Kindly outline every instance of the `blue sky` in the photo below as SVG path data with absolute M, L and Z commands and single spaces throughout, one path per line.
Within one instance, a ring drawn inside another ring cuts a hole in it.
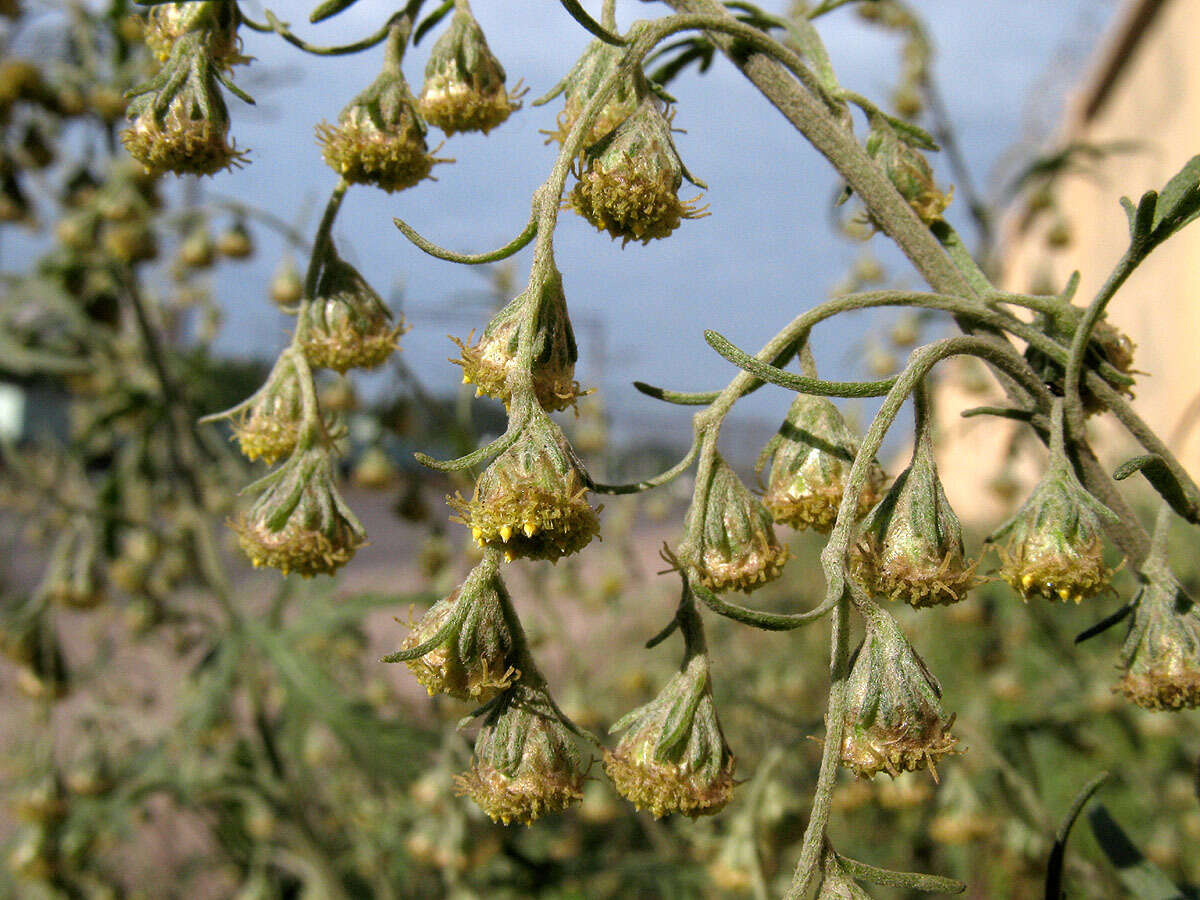
M 690 72 L 674 84 L 678 148 L 690 169 L 709 185 L 710 217 L 687 222 L 670 239 L 622 248 L 572 214 L 564 212 L 555 245 L 581 347 L 580 380 L 600 387 L 618 423 L 668 422 L 687 429 L 687 410 L 663 410 L 628 387 L 634 378 L 688 390 L 722 386 L 733 373 L 702 341 L 703 328 L 713 328 L 752 351 L 798 312 L 823 299 L 863 249 L 831 234 L 826 208 L 837 183 L 830 169 L 723 59 L 705 77 Z M 437 179 L 392 196 L 362 187 L 350 191 L 335 232 L 345 252 L 385 297 L 401 287 L 413 330 L 402 341 L 409 362 L 434 390 L 456 381 L 447 333 L 462 335 L 486 323 L 483 273 L 425 257 L 398 234 L 390 219 L 401 216 L 432 240 L 469 253 L 506 243 L 529 217 L 529 196 L 551 168 L 555 148 L 546 146 L 538 130 L 552 127 L 559 103 L 535 109 L 527 106 L 489 136 L 457 135 L 439 151 L 457 162 L 436 168 Z M 1113 0 L 993 0 L 987 3 L 929 0 L 915 4 L 928 22 L 937 47 L 936 72 L 967 158 L 980 184 L 1018 138 L 1031 108 L 1043 126 L 1054 118 L 1053 88 L 1078 67 L 1117 5 Z M 338 58 L 310 58 L 275 37 L 245 33 L 245 51 L 257 61 L 237 74 L 260 102 L 254 109 L 230 99 L 236 139 L 252 151 L 249 167 L 204 182 L 211 196 L 236 197 L 310 228 L 336 178 L 321 161 L 311 128 L 322 119 L 333 120 L 344 103 L 375 76 L 382 51 Z M 590 38 L 551 1 L 474 0 L 475 11 L 512 82 L 522 78 L 535 98 L 554 85 Z M 266 300 L 266 285 L 280 250 L 276 239 L 260 229 L 261 260 L 218 276 L 215 286 L 227 312 L 222 349 L 270 358 L 280 348 L 289 324 Z M 883 101 L 898 70 L 900 43 L 843 8 L 819 22 L 842 84 Z M 361 0 L 349 11 L 315 28 L 305 21 L 309 2 L 274 7 L 303 37 L 320 44 L 352 41 L 379 26 L 396 4 Z M 860 315 L 821 333 L 817 359 L 830 378 L 864 376 L 860 350 L 877 321 Z M 750 400 L 752 415 L 768 421 L 780 415 L 788 400 L 775 391 Z M 870 244 L 898 280 L 918 283 L 879 236 Z M 408 78 L 417 92 L 432 37 L 428 37 L 405 62 Z M 620 0 L 619 19 L 664 14 L 666 6 Z M 524 283 L 529 250 L 515 258 L 518 285 Z M 965 213 L 959 203 L 949 217 L 961 227 Z

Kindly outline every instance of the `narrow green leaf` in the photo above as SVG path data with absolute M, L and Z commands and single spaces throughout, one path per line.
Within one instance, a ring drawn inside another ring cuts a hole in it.
M 1193 497 L 1185 486 L 1178 480 L 1165 461 L 1156 454 L 1146 454 L 1129 459 L 1114 471 L 1113 478 L 1118 481 L 1124 480 L 1136 472 L 1140 471 L 1160 495 L 1179 516 L 1192 523 L 1200 523 L 1200 498 Z
M 1129 892 L 1129 896 L 1144 900 L 1186 900 L 1184 893 L 1167 878 L 1165 874 L 1146 858 L 1132 842 L 1102 804 L 1098 804 L 1088 812 L 1089 825 L 1097 841 L 1108 860 L 1117 870 L 1117 877 Z
M 344 11 L 354 4 L 357 0 L 325 0 L 314 9 L 310 15 L 309 19 L 311 23 L 315 24 L 340 13 Z
M 454 0 L 445 0 L 441 5 L 422 20 L 414 30 L 411 42 L 413 46 L 417 45 L 429 31 L 436 27 L 448 13 L 452 11 L 455 5 Z

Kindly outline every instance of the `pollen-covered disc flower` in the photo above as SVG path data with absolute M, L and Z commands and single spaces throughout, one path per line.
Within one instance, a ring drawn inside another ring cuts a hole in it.
M 470 770 L 456 777 L 458 792 L 470 796 L 489 817 L 506 825 L 516 822 L 528 825 L 545 814 L 559 812 L 582 799 L 585 771 L 574 737 L 558 715 L 544 689 L 518 683 L 492 702 L 476 740 Z
M 955 716 L 942 712 L 940 685 L 889 614 L 874 606 L 864 610 L 867 626 L 865 639 L 852 658 L 841 750 L 841 762 L 865 779 L 884 770 L 891 775 L 928 768 L 937 777 L 935 763 L 941 756 L 953 752 L 958 739 L 949 732 Z
M 701 509 L 694 503 L 689 509 L 685 529 L 689 537 L 679 551 L 679 556 L 694 567 L 701 584 L 715 591 L 734 589 L 749 592 L 780 575 L 789 554 L 776 538 L 770 513 L 746 487 L 723 459 L 717 454 L 710 469 L 708 489 Z
M 333 484 L 332 463 L 324 446 L 314 445 L 295 454 L 278 470 L 258 483 L 263 486 L 262 494 L 249 510 L 230 523 L 244 552 L 255 566 L 268 566 L 310 577 L 317 574 L 332 574 L 350 559 L 365 540 L 365 533 L 357 518 L 338 494 Z
M 478 479 L 470 502 L 460 496 L 449 500 L 480 546 L 491 546 L 504 552 L 507 559 L 521 557 L 554 561 L 583 549 L 599 531 L 598 511 L 587 500 L 588 476 L 557 425 L 536 407 L 518 440 L 494 460 Z
M 208 55 L 200 33 L 188 32 L 176 41 L 169 58 L 155 77 L 130 103 L 128 115 L 133 124 L 120 134 L 122 142 L 130 154 L 151 174 L 165 173 L 209 175 L 242 163 L 246 156 L 227 140 L 230 126 L 227 109 L 220 90 L 216 65 Z
M 323 156 L 328 165 L 349 182 L 376 186 L 388 192 L 393 192 L 411 187 L 428 177 L 434 164 L 445 160 L 436 159 L 428 152 L 425 140 L 425 128 L 400 66 L 402 39 L 396 31 L 389 39 L 383 69 L 375 81 L 343 109 L 335 126 L 323 123 L 317 126 L 317 136 L 323 147 Z
M 425 69 L 425 80 L 419 103 L 420 112 L 426 121 L 440 128 L 449 136 L 457 132 L 478 131 L 485 134 L 505 121 L 520 105 L 511 98 L 505 87 L 505 71 L 490 50 L 481 27 L 468 10 L 459 9 L 455 13 L 447 30 L 435 43 Z
M 508 379 L 516 364 L 521 323 L 528 303 L 539 303 L 535 326 L 531 374 L 536 397 L 540 405 L 548 411 L 558 411 L 573 405 L 583 392 L 574 377 L 574 367 L 579 355 L 566 303 L 560 274 L 553 267 L 546 281 L 532 285 L 495 315 L 474 345 L 455 340 L 461 350 L 461 359 L 451 361 L 463 368 L 463 382 L 476 385 L 476 396 L 485 395 L 507 402 L 511 401 Z
M 800 394 L 793 402 L 782 426 L 763 452 L 762 464 L 771 459 L 771 470 L 763 500 L 776 522 L 798 529 L 810 528 L 826 534 L 833 528 L 844 491 L 844 485 L 858 451 L 859 441 L 834 404 L 826 398 Z M 878 461 L 872 459 L 867 481 L 858 499 L 857 514 L 864 515 L 879 499 L 886 476 Z
M 511 663 L 514 646 L 513 635 L 505 616 L 505 586 L 493 568 L 481 563 L 468 576 L 461 586 L 429 609 L 401 645 L 401 651 L 410 650 L 442 633 L 439 644 L 424 655 L 404 661 L 430 695 L 442 693 L 461 699 L 484 703 L 507 688 L 521 676 Z
M 297 443 L 303 418 L 302 391 L 294 362 L 285 353 L 275 364 L 265 385 L 232 415 L 232 436 L 238 443 L 243 454 L 251 461 L 260 458 L 270 465 L 291 454 Z
M 891 600 L 901 599 L 917 608 L 952 604 L 962 600 L 979 581 L 975 574 L 976 563 L 965 558 L 961 525 L 947 499 L 936 469 L 932 445 L 926 431 L 917 440 L 910 466 L 897 479 L 889 491 L 868 515 L 852 555 L 855 574 L 870 590 Z
M 678 192 L 684 177 L 696 184 L 684 167 L 672 140 L 670 121 L 657 97 L 648 93 L 612 134 L 585 154 L 586 163 L 568 201 L 572 208 L 596 227 L 623 241 L 636 240 L 644 243 L 669 236 L 685 218 L 698 218 L 705 214 L 696 209 L 693 201 L 680 201 Z
M 316 290 L 316 296 L 303 311 L 304 320 L 300 325 L 300 345 L 310 365 L 326 367 L 344 374 L 350 368 L 375 368 L 383 363 L 397 346 L 398 337 L 406 330 L 402 321 L 394 326 L 391 314 L 382 300 L 355 268 L 331 253 L 323 266 Z
M 1089 493 L 1079 482 L 1065 457 L 1052 453 L 1051 464 L 1044 477 L 1015 516 L 988 538 L 991 543 L 1007 538 L 1007 546 L 997 547 L 1002 563 L 1000 575 L 1025 600 L 1039 595 L 1051 600 L 1080 602 L 1097 594 L 1109 584 L 1113 571 L 1103 563 L 1102 523 L 1116 520 L 1115 514 Z
M 1137 600 L 1129 631 L 1121 653 L 1126 672 L 1115 688 L 1135 704 L 1151 710 L 1177 710 L 1200 707 L 1200 610 L 1164 563 L 1146 567 L 1144 574 L 1148 579 Z
M 880 164 L 893 185 L 926 224 L 931 224 L 942 219 L 942 214 L 951 203 L 953 188 L 944 193 L 937 190 L 931 167 L 919 150 L 905 140 L 885 121 L 877 120 L 872 122 L 866 145 L 867 153 Z
M 558 129 L 550 134 L 549 139 L 564 142 L 582 112 L 599 90 L 608 76 L 618 68 L 625 54 L 623 49 L 597 39 L 592 41 L 568 74 L 541 103 L 549 100 L 560 94 L 564 96 L 564 107 L 557 117 Z M 598 142 L 624 121 L 637 107 L 647 89 L 644 76 L 638 68 L 628 76 L 620 79 L 601 107 L 583 143 L 585 149 Z
M 639 809 L 649 810 L 656 818 L 676 811 L 692 817 L 716 813 L 728 803 L 734 786 L 734 758 L 725 741 L 714 707 L 707 660 L 702 653 L 690 657 L 654 700 L 622 717 L 610 731 L 626 733 L 613 752 L 605 752 L 603 766 L 618 791 Z

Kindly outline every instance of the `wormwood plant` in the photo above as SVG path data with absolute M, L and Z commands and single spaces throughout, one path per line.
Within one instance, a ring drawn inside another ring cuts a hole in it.
M 942 489 L 933 457 L 931 375 L 951 357 L 974 356 L 988 367 L 1008 397 L 1005 406 L 969 412 L 1020 421 L 1050 450 L 1045 476 L 1015 515 L 986 543 L 996 548 L 1001 579 L 1030 603 L 1082 602 L 1110 589 L 1109 541 L 1145 586 L 1105 626 L 1130 619 L 1118 690 L 1132 702 L 1156 711 L 1200 706 L 1200 614 L 1170 569 L 1167 532 L 1175 518 L 1200 521 L 1200 489 L 1129 403 L 1133 382 L 1129 343 L 1104 319 L 1115 293 L 1148 254 L 1200 214 L 1200 156 L 1159 191 L 1128 202 L 1129 248 L 1098 294 L 1083 306 L 1074 302 L 1078 278 L 1056 295 L 1025 295 L 999 289 L 976 264 L 943 216 L 952 197 L 935 183 L 925 155 L 938 148 L 924 130 L 888 112 L 840 83 L 816 27 L 822 16 L 854 0 L 829 0 L 781 17 L 742 2 L 663 0 L 668 10 L 618 31 L 613 0 L 606 0 L 597 21 L 576 0 L 561 5 L 593 37 L 574 67 L 536 105 L 560 100 L 558 154 L 545 182 L 533 193 L 529 223 L 504 248 L 471 256 L 433 245 L 408 222 L 395 222 L 408 239 L 428 254 L 462 266 L 497 262 L 533 246 L 526 286 L 479 331 L 457 342 L 463 381 L 505 405 L 506 431 L 487 445 L 449 461 L 418 457 L 439 472 L 479 472 L 469 492 L 447 498 L 480 560 L 463 581 L 430 608 L 388 662 L 404 662 L 428 692 L 477 703 L 473 753 L 452 786 L 496 821 L 514 825 L 552 816 L 583 800 L 590 759 L 638 810 L 697 817 L 721 812 L 740 793 L 733 741 L 726 739 L 712 679 L 706 616 L 778 633 L 812 626 L 828 633 L 829 675 L 820 766 L 786 896 L 865 897 L 860 881 L 933 892 L 963 891 L 964 884 L 940 876 L 882 870 L 856 860 L 827 830 L 840 767 L 864 779 L 924 770 L 951 778 L 964 750 L 938 680 L 886 607 L 903 600 L 938 626 L 986 578 Z M 260 24 L 230 0 L 154 3 L 145 22 L 151 73 L 132 89 L 127 124 L 119 140 L 141 167 L 108 184 L 122 185 L 134 211 L 152 205 L 154 177 L 210 174 L 248 161 L 234 138 L 226 92 L 248 101 L 232 74 L 248 60 L 240 54 L 238 29 L 274 32 L 306 53 L 350 55 L 383 44 L 383 69 L 334 121 L 316 126 L 322 153 L 337 181 L 310 243 L 306 273 L 281 272 L 278 294 L 296 318 L 292 336 L 263 385 L 223 414 L 242 453 L 275 467 L 246 489 L 255 499 L 228 516 L 244 555 L 254 564 L 304 576 L 331 574 L 350 562 L 368 536 L 335 482 L 342 425 L 323 405 L 314 373 L 381 367 L 396 350 L 406 326 L 339 251 L 332 232 L 346 192 L 354 185 L 400 192 L 428 178 L 442 159 L 427 132 L 489 132 L 519 110 L 522 93 L 509 84 L 466 0 L 449 0 L 431 11 L 409 0 L 371 36 L 342 47 L 320 47 L 301 39 L 269 11 Z M 703 69 L 719 51 L 843 177 L 866 223 L 899 245 L 929 290 L 855 292 L 801 310 L 756 355 L 706 331 L 708 343 L 739 370 L 722 390 L 696 393 L 636 385 L 666 403 L 698 407 L 687 455 L 668 470 L 631 484 L 603 484 L 592 478 L 552 414 L 570 409 L 584 393 L 573 372 L 579 355 L 553 234 L 564 211 L 577 213 L 614 240 L 652 245 L 709 211 L 680 196 L 684 180 L 704 189 L 686 167 L 673 142 L 674 103 L 665 86 L 695 62 Z M 58 690 L 60 663 L 43 612 L 51 601 L 83 605 L 89 596 L 89 529 L 117 521 L 182 552 L 235 639 L 216 644 L 201 666 L 232 686 L 240 667 L 271 666 L 298 700 L 316 706 L 371 777 L 411 765 L 429 737 L 329 697 L 290 653 L 302 620 L 281 631 L 287 589 L 274 602 L 265 624 L 249 619 L 230 589 L 205 516 L 226 509 L 219 473 L 235 471 L 178 395 L 136 280 L 145 245 L 130 237 L 95 267 L 132 312 L 138 357 L 163 405 L 155 464 L 177 475 L 166 499 L 183 512 L 166 535 L 157 534 L 152 508 L 126 521 L 125 504 L 99 495 L 80 499 L 61 488 L 54 496 L 72 518 L 54 574 L 16 618 L 9 643 L 24 668 L 48 694 Z M 607 743 L 564 714 L 540 668 L 505 583 L 505 564 L 518 558 L 554 563 L 584 552 L 605 531 L 600 495 L 648 492 L 693 471 L 694 491 L 678 539 L 662 553 L 682 585 L 667 625 L 647 643 L 651 648 L 679 633 L 684 646 L 679 668 L 650 702 L 627 712 Z M 896 306 L 949 314 L 961 333 L 915 348 L 898 374 L 878 381 L 835 382 L 819 377 L 809 336 L 824 321 L 854 310 Z M 307 874 L 332 896 L 350 895 L 324 851 L 319 821 L 292 793 L 301 789 L 276 749 L 270 707 L 251 686 L 247 699 L 257 732 L 245 766 L 272 771 L 268 786 L 190 784 L 266 805 L 298 831 Z M 778 432 L 759 458 L 766 473 L 761 500 L 738 476 L 717 447 L 725 418 L 740 398 L 770 383 L 796 394 Z M 824 596 L 812 609 L 768 613 L 728 598 L 753 591 L 796 565 L 776 525 L 822 534 Z M 1102 469 L 1088 441 L 1087 418 L 1111 415 L 1146 451 L 1110 474 Z M 875 457 L 909 397 L 916 413 L 910 465 L 890 483 Z M 61 817 L 54 808 L 37 818 L 29 871 L 52 878 Z M 1116 483 L 1140 472 L 1162 499 L 1151 535 Z M 854 433 L 830 398 L 883 398 L 864 435 Z M 405 76 L 405 51 L 425 35 L 438 31 L 419 94 Z M 89 227 L 107 229 L 127 219 L 86 204 Z M 311 13 L 314 24 L 346 10 L 355 0 L 328 0 Z M 872 15 L 904 20 L 903 7 L 880 1 L 861 5 Z M 381 897 L 396 893 L 385 865 L 371 886 Z M 907 71 L 902 90 L 920 86 L 921 72 Z M 856 621 L 863 629 L 857 649 L 850 638 Z M 89 497 L 87 477 L 69 483 Z M 202 234 L 188 251 L 202 259 Z

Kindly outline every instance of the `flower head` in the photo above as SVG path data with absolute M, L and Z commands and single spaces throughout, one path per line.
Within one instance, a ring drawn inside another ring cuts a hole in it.
M 128 151 L 148 172 L 207 175 L 242 164 L 245 155 L 227 141 L 230 125 L 226 107 L 220 91 L 216 66 L 206 52 L 197 33 L 189 32 L 176 41 L 170 56 L 157 76 L 130 104 L 128 114 L 133 124 L 122 133 L 121 140 Z
M 706 492 L 696 494 L 705 498 L 699 508 L 694 501 L 688 512 L 687 534 L 694 535 L 678 553 L 681 558 L 695 567 L 700 583 L 713 590 L 720 591 L 732 588 L 748 592 L 779 576 L 788 557 L 788 549 L 779 543 L 775 535 L 770 513 L 750 492 L 724 460 L 717 454 L 711 468 Z
M 898 478 L 885 496 L 868 515 L 853 553 L 855 572 L 868 589 L 892 600 L 901 599 L 917 608 L 959 602 L 979 582 L 975 575 L 976 563 L 965 558 L 961 526 L 947 499 L 936 469 L 931 442 L 924 436 L 918 438 L 910 466 Z
M 944 714 L 941 705 L 941 688 L 920 657 L 906 639 L 893 618 L 881 609 L 869 608 L 866 636 L 852 659 L 841 749 L 841 762 L 865 779 L 885 770 L 891 775 L 928 768 L 936 779 L 935 760 L 953 751 L 957 740 L 949 731 L 955 717 Z
M 245 553 L 256 567 L 265 565 L 280 569 L 284 574 L 295 572 L 305 577 L 321 574 L 331 574 L 347 562 L 365 541 L 365 533 L 357 518 L 338 494 L 333 484 L 332 464 L 324 446 L 314 446 L 296 453 L 278 470 L 258 484 L 265 484 L 262 494 L 249 511 L 230 523 Z
M 458 698 L 483 703 L 507 688 L 521 676 L 511 663 L 514 644 L 513 635 L 505 615 L 505 586 L 492 568 L 480 563 L 470 574 L 460 587 L 431 607 L 401 645 L 401 651 L 409 650 L 443 633 L 439 644 L 424 655 L 404 661 L 429 694 L 445 693 Z
M 799 393 L 777 435 L 764 451 L 763 460 L 771 459 L 772 465 L 763 500 L 775 521 L 799 529 L 809 528 L 826 534 L 833 528 L 844 491 L 844 484 L 858 451 L 859 441 L 833 403 L 826 398 Z M 877 460 L 872 460 L 867 481 L 858 499 L 857 512 L 861 516 L 878 501 L 886 477 Z
M 558 129 L 550 135 L 550 140 L 564 141 L 583 111 L 611 73 L 615 71 L 623 59 L 625 51 L 598 39 L 593 40 L 569 73 L 550 95 L 564 94 L 564 106 L 558 117 Z M 598 142 L 614 129 L 632 113 L 647 90 L 644 75 L 638 70 L 619 80 L 600 110 L 583 142 L 584 149 Z
M 1121 653 L 1126 672 L 1115 688 L 1135 704 L 1151 710 L 1177 710 L 1200 707 L 1200 610 L 1164 564 L 1146 569 L 1147 581 L 1139 594 L 1128 634 Z
M 232 437 L 237 440 L 243 454 L 251 461 L 261 458 L 269 465 L 292 453 L 297 444 L 303 419 L 302 396 L 299 376 L 291 359 L 285 354 L 275 364 L 266 383 L 233 418 Z
M 240 39 L 237 34 L 238 14 L 236 4 L 227 0 L 187 0 L 187 2 L 161 3 L 150 8 L 143 40 L 161 63 L 168 60 L 176 42 L 186 34 L 195 34 L 200 37 L 210 58 L 222 68 L 248 61 L 240 52 Z
M 734 758 L 725 741 L 714 706 L 706 656 L 700 653 L 691 656 L 654 700 L 622 717 L 610 730 L 626 732 L 614 751 L 604 753 L 604 769 L 618 790 L 639 809 L 648 809 L 656 818 L 675 811 L 693 817 L 716 813 L 728 803 L 734 786 Z
M 558 812 L 582 800 L 585 771 L 573 736 L 559 716 L 544 690 L 518 683 L 493 701 L 476 740 L 470 770 L 456 778 L 459 793 L 470 796 L 491 819 L 509 824 L 515 821 L 528 825 L 544 814 Z
M 328 367 L 342 374 L 351 368 L 374 368 L 382 364 L 397 346 L 397 338 L 406 330 L 402 322 L 393 326 L 391 313 L 381 299 L 354 267 L 332 254 L 323 267 L 316 289 L 316 297 L 304 308 L 300 345 L 310 365 Z
M 1116 520 L 1115 514 L 1091 495 L 1079 482 L 1064 457 L 1055 461 L 1016 515 L 987 539 L 991 543 L 1007 537 L 1007 546 L 998 548 L 1002 560 L 1001 577 L 1026 600 L 1039 594 L 1047 599 L 1079 602 L 1096 595 L 1108 585 L 1114 571 L 1104 564 L 1101 534 L 1103 522 Z
M 456 11 L 447 30 L 434 45 L 425 70 L 425 82 L 419 102 L 420 111 L 426 121 L 442 129 L 448 136 L 458 132 L 479 131 L 485 134 L 505 121 L 520 105 L 511 98 L 505 87 L 505 71 L 490 50 L 482 30 L 469 11 L 461 9 Z
M 930 166 L 920 152 L 899 134 L 885 121 L 878 119 L 872 122 L 866 145 L 867 153 L 880 164 L 893 185 L 926 224 L 931 224 L 941 219 L 952 198 L 953 188 L 943 194 L 937 189 Z
M 559 429 L 541 410 L 535 410 L 516 443 L 499 455 L 477 480 L 473 496 L 469 503 L 459 496 L 449 501 L 480 546 L 490 546 L 504 551 L 507 558 L 522 557 L 555 561 L 563 556 L 575 553 L 587 545 L 600 529 L 597 511 L 587 500 L 588 476 Z
M 698 218 L 705 213 L 696 209 L 692 201 L 680 201 L 678 191 L 684 177 L 695 183 L 684 167 L 672 140 L 670 121 L 656 96 L 647 94 L 632 113 L 609 135 L 585 154 L 586 164 L 567 202 L 581 215 L 599 229 L 626 243 L 630 240 L 648 241 L 669 236 L 685 218 Z
M 527 303 L 538 303 L 538 310 L 535 322 L 534 350 L 531 373 L 535 395 L 540 405 L 548 411 L 561 410 L 573 405 L 583 393 L 573 375 L 578 352 L 559 273 L 553 268 L 548 278 L 537 286 L 533 284 L 495 315 L 474 345 L 455 340 L 461 350 L 461 359 L 451 361 L 463 368 L 463 383 L 475 384 L 477 395 L 486 395 L 510 403 L 508 378 L 516 365 L 521 324 Z

